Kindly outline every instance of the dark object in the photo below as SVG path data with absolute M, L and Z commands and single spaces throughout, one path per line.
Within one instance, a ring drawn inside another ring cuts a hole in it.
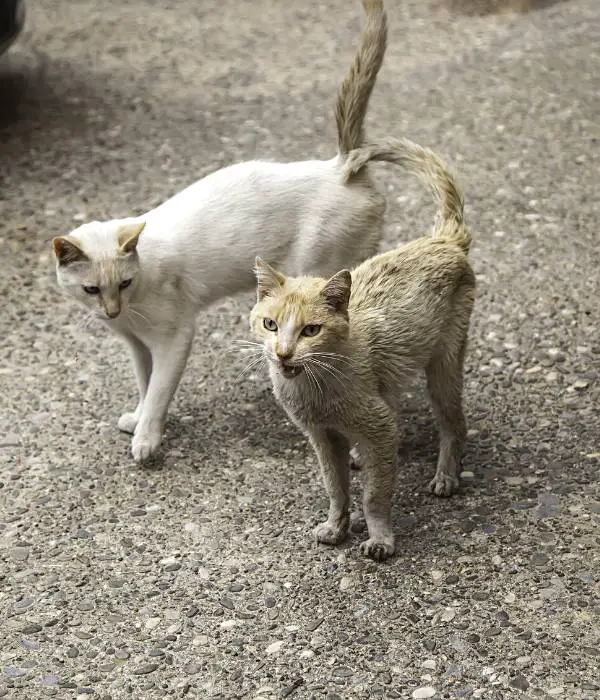
M 25 16 L 25 7 L 24 0 L 0 0 L 0 55 L 2 55 L 10 46 L 20 33 L 23 27 Z

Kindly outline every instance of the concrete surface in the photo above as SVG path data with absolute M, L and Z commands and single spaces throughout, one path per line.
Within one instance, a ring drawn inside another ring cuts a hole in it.
M 337 550 L 315 545 L 309 535 L 327 507 L 312 453 L 275 404 L 264 376 L 239 376 L 245 359 L 231 350 L 234 338 L 244 338 L 251 297 L 224 302 L 200 317 L 195 352 L 171 411 L 163 463 L 140 469 L 129 456 L 129 439 L 115 429 L 118 416 L 134 399 L 134 382 L 124 348 L 99 326 L 82 327 L 82 313 L 55 291 L 48 241 L 86 218 L 142 212 L 205 172 L 250 157 L 291 159 L 333 154 L 333 94 L 351 58 L 361 21 L 358 3 L 334 0 L 312 3 L 258 0 L 182 1 L 163 11 L 158 2 L 29 1 L 27 33 L 0 63 L 1 422 L 0 523 L 0 696 L 11 698 L 366 698 L 598 698 L 600 542 L 599 437 L 600 152 L 600 14 L 597 0 L 571 0 L 523 14 L 448 12 L 457 2 L 389 2 L 390 50 L 373 98 L 369 133 L 405 135 L 437 149 L 457 169 L 466 192 L 479 288 L 467 365 L 466 404 L 470 433 L 462 491 L 448 502 L 426 494 L 438 446 L 426 399 L 415 389 L 407 398 L 395 510 L 398 556 L 383 566 L 361 559 L 358 533 Z M 390 203 L 385 247 L 408 240 L 429 226 L 433 209 L 426 194 L 397 168 L 380 170 Z

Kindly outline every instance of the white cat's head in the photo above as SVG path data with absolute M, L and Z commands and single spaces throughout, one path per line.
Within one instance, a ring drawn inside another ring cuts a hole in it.
M 332 359 L 338 355 L 340 343 L 348 337 L 349 329 L 348 306 L 351 288 L 351 273 L 347 270 L 342 270 L 328 280 L 308 277 L 288 278 L 257 257 L 256 261 L 257 291 L 257 302 L 251 313 L 250 325 L 256 337 L 263 342 L 265 355 L 274 370 L 287 379 L 296 378 L 305 368 L 327 379 L 327 372 L 333 374 L 330 364 Z
M 110 319 L 116 318 L 126 307 L 131 294 L 136 285 L 139 269 L 139 263 L 136 247 L 146 222 L 130 219 L 101 222 L 95 221 L 82 225 L 66 236 L 60 236 L 53 239 L 53 247 L 56 260 L 57 281 L 60 287 L 75 299 L 97 314 Z

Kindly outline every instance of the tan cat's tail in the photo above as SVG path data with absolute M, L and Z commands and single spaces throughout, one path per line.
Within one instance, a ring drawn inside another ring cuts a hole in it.
M 344 155 L 363 144 L 364 138 L 364 121 L 371 93 L 384 58 L 387 42 L 387 19 L 382 0 L 362 0 L 366 16 L 366 24 L 361 34 L 359 46 L 355 59 L 339 90 L 337 97 L 335 116 L 338 134 L 338 146 L 340 154 Z
M 376 144 L 367 144 L 349 153 L 344 168 L 343 175 L 345 183 L 370 161 L 383 161 L 398 164 L 420 177 L 433 193 L 440 206 L 440 213 L 435 229 L 435 235 L 453 242 L 461 247 L 467 253 L 472 239 L 464 225 L 464 203 L 463 196 L 456 182 L 443 161 L 437 154 L 406 139 L 388 138 Z

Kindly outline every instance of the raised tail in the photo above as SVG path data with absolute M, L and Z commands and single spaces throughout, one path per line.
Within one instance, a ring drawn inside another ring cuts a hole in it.
M 384 58 L 387 42 L 387 19 L 382 0 L 362 0 L 366 16 L 366 23 L 361 34 L 359 46 L 355 59 L 338 92 L 335 115 L 338 134 L 338 146 L 340 154 L 344 155 L 363 144 L 364 138 L 364 121 L 371 93 Z
M 343 173 L 344 181 L 347 182 L 370 161 L 383 161 L 398 164 L 420 177 L 433 193 L 440 209 L 434 232 L 436 236 L 452 241 L 468 252 L 471 242 L 471 238 L 464 224 L 464 201 L 463 196 L 454 178 L 441 158 L 428 148 L 424 148 L 406 139 L 387 138 L 376 144 L 366 144 L 349 153 L 345 163 Z

